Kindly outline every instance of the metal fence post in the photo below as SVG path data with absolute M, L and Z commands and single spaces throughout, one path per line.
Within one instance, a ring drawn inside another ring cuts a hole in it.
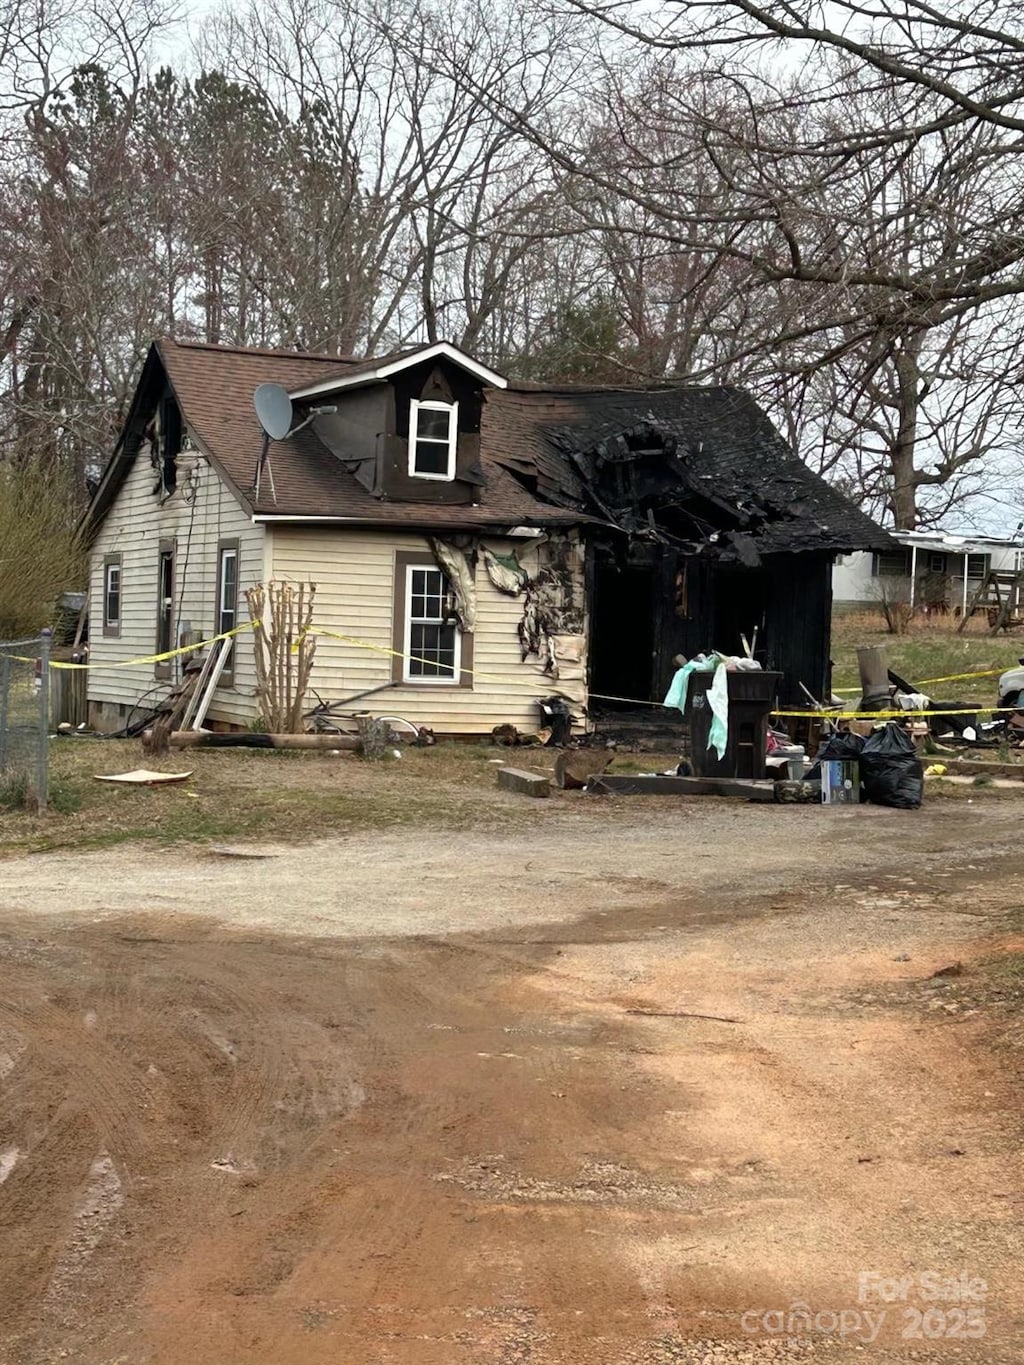
M 40 641 L 40 671 L 39 718 L 40 729 L 37 756 L 36 798 L 39 810 L 45 809 L 48 798 L 49 699 L 50 695 L 50 663 L 52 632 L 48 627 L 41 632 Z
M 9 654 L 5 652 L 0 652 L 0 774 L 5 770 L 8 745 L 8 725 L 11 672 L 11 660 Z

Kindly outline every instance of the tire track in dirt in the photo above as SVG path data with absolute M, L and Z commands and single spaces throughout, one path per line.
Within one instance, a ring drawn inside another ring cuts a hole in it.
M 12 1298 L 0 1304 L 0 1331 L 23 1336 L 16 1365 L 49 1365 L 69 1345 L 78 1365 L 126 1359 L 160 1365 L 220 1365 L 237 1359 L 272 1365 L 642 1365 L 686 1359 L 685 1333 L 711 1321 L 724 1339 L 737 1312 L 786 1281 L 762 1279 L 763 1247 L 712 1261 L 759 1229 L 775 1238 L 801 1224 L 781 1251 L 829 1258 L 833 1248 L 810 1245 L 819 1225 L 791 1201 L 803 1178 L 798 1160 L 777 1170 L 740 1163 L 765 1116 L 802 1126 L 828 1159 L 828 1125 L 857 1122 L 858 1088 L 871 1095 L 868 1064 L 846 1086 L 825 1087 L 812 1123 L 815 1092 L 803 1079 L 814 1037 L 785 991 L 797 989 L 784 952 L 765 964 L 763 944 L 773 934 L 800 948 L 827 914 L 832 957 L 850 952 L 842 911 L 778 889 L 737 907 L 725 896 L 622 908 L 619 890 L 588 919 L 442 938 L 288 940 L 157 918 L 61 929 L 59 950 L 37 940 L 30 972 L 0 962 L 0 995 L 16 999 L 29 1042 L 0 1092 L 36 1148 L 54 1145 L 46 1182 L 29 1149 L 0 1185 L 0 1213 L 17 1209 L 22 1249 L 41 1244 L 35 1264 L 0 1246 Z M 82 1263 L 73 1257 L 84 1192 L 95 1182 L 100 1129 L 111 1124 L 108 1096 L 99 1095 L 103 1124 L 92 1123 L 87 1084 L 65 1098 L 62 1079 L 79 1049 L 91 1049 L 110 1084 L 123 1073 L 133 1084 L 123 1100 L 141 1124 L 129 1170 L 109 1147 L 124 1201 Z M 750 982 L 760 1024 L 721 1035 L 715 1025 L 625 1017 L 631 995 L 673 1007 L 694 990 L 733 1008 Z M 256 1167 L 251 1177 L 210 1168 L 229 1148 Z M 896 1046 L 889 1060 L 912 1080 L 921 1074 L 915 1052 Z M 894 1244 L 872 1231 L 866 1211 L 856 1234 L 886 1256 Z M 46 1287 L 66 1264 L 61 1312 L 49 1311 Z M 898 1225 L 913 1253 L 926 1244 L 919 1225 Z M 36 1007 L 41 1038 L 65 1030 L 49 1051 L 31 1042 Z M 854 1172 L 858 1190 L 886 1177 L 872 1168 Z M 893 1122 L 888 1102 L 865 1122 Z M 794 1089 L 789 1119 L 781 1086 Z M 823 1027 L 820 1050 L 836 1047 Z
M 39 1000 L 31 1006 L 0 1005 L 0 1020 L 16 1028 L 27 1041 L 21 1063 L 22 1069 L 32 1061 L 39 1070 L 61 1079 L 68 1099 L 88 1115 L 101 1144 L 116 1152 L 119 1160 L 130 1168 L 140 1163 L 149 1141 L 142 1118 L 146 1105 L 146 1086 L 117 1049 L 84 1025 L 82 1014 L 70 1018 L 67 1011 Z
M 305 1141 L 304 1115 L 310 1114 L 317 1123 L 346 1112 L 361 1101 L 361 1090 L 344 1056 L 343 1031 L 304 1016 L 310 1002 L 299 996 L 289 1004 L 287 979 L 268 981 L 263 965 L 251 971 L 243 954 L 232 962 L 230 970 L 221 970 L 208 953 L 185 951 L 178 969 L 191 986 L 192 999 L 201 998 L 203 1006 L 190 1005 L 186 1011 L 190 1028 L 227 1059 L 226 1086 L 217 1103 L 206 1146 L 212 1160 L 225 1156 L 257 1169 L 267 1160 L 284 1161 L 301 1154 Z M 266 1146 L 264 1131 L 272 1117 L 277 1139 L 272 1149 Z

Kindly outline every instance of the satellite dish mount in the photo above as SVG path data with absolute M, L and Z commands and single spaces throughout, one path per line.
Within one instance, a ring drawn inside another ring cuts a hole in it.
M 257 387 L 252 398 L 257 417 L 263 430 L 263 442 L 253 482 L 256 501 L 260 499 L 262 478 L 265 471 L 269 480 L 270 491 L 273 502 L 277 501 L 272 468 L 269 458 L 269 442 L 285 438 L 290 433 L 293 417 L 292 401 L 288 393 L 280 384 L 264 383 Z
M 272 499 L 276 504 L 277 500 L 269 454 L 270 442 L 284 439 L 300 431 L 318 416 L 331 414 L 336 411 L 336 407 L 318 407 L 310 409 L 307 416 L 298 425 L 293 426 L 294 415 L 292 401 L 287 391 L 282 385 L 274 383 L 263 383 L 254 390 L 253 400 L 255 411 L 263 431 L 263 440 L 253 484 L 256 501 L 260 498 L 261 482 L 265 471 L 268 480 Z

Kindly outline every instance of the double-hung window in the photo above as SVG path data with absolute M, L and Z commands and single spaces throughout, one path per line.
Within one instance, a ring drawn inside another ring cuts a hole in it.
M 458 404 L 433 401 L 415 401 L 411 402 L 409 434 L 409 459 L 408 472 L 411 477 L 434 480 L 451 481 L 455 477 L 456 459 Z
M 121 623 L 122 571 L 122 560 L 120 554 L 105 556 L 103 567 L 103 634 L 107 636 L 119 636 Z
M 158 587 L 156 649 L 158 655 L 168 653 L 175 648 L 175 550 L 173 541 L 160 541 L 158 557 Z M 171 660 L 158 660 L 155 665 L 155 677 L 167 680 L 174 675 Z
M 406 566 L 405 604 L 404 681 L 418 683 L 458 683 L 460 678 L 462 643 L 460 631 L 451 611 L 450 590 L 446 576 L 438 568 L 415 564 Z
M 239 546 L 237 540 L 221 541 L 218 549 L 217 605 L 216 610 L 216 631 L 218 635 L 234 630 L 237 624 L 238 604 L 238 566 Z M 227 654 L 221 680 L 225 685 L 233 682 L 235 643 L 233 639 L 226 643 Z

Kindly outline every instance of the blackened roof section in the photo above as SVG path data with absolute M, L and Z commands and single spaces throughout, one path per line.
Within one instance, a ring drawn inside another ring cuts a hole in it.
M 487 395 L 487 453 L 556 505 L 571 506 L 637 534 L 656 524 L 680 542 L 749 562 L 753 554 L 810 550 L 837 552 L 892 547 L 887 533 L 797 458 L 750 395 L 738 388 L 693 387 L 655 390 L 582 390 L 540 391 L 515 388 Z

